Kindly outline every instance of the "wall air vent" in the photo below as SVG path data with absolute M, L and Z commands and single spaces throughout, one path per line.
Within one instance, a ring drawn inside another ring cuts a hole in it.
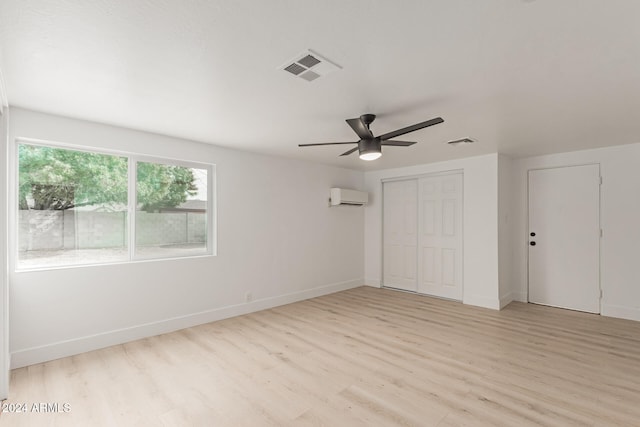
M 282 69 L 309 82 L 313 81 L 334 71 L 343 68 L 332 62 L 316 52 L 311 50 L 307 50 L 296 56 L 278 68 Z

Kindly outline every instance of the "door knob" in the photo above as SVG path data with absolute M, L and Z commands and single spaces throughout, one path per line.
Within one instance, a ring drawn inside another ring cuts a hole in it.
M 531 232 L 530 235 L 531 237 L 535 237 L 536 235 L 536 233 L 535 232 Z
M 535 241 L 531 241 L 530 244 L 531 246 L 535 246 L 536 244 L 536 242 Z

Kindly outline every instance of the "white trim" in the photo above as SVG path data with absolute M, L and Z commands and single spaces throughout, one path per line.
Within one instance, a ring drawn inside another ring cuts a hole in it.
M 192 255 L 178 256 L 163 258 L 141 258 L 133 260 L 98 262 L 82 264 L 76 264 L 58 265 L 42 267 L 38 267 L 18 269 L 14 269 L 13 273 L 18 274 L 29 273 L 41 271 L 45 271 L 60 270 L 93 267 L 98 267 L 123 264 L 131 264 L 146 263 L 160 261 L 174 261 L 187 259 L 210 258 L 215 258 L 215 255 L 204 254 L 202 255 Z
M 214 177 L 216 169 L 214 164 L 206 164 L 202 163 L 178 160 L 172 160 L 154 157 L 153 156 L 131 155 L 128 158 L 129 175 L 128 177 L 129 191 L 128 200 L 134 202 L 129 204 L 128 216 L 129 222 L 129 262 L 140 260 L 164 260 L 170 258 L 188 258 L 206 256 L 216 256 L 216 243 L 217 229 L 215 229 L 217 222 L 213 216 L 213 201 L 215 197 L 215 188 L 213 187 Z M 207 174 L 207 209 L 206 213 L 207 235 L 207 244 L 206 251 L 192 254 L 181 255 L 173 254 L 168 257 L 166 255 L 160 256 L 144 256 L 138 255 L 136 244 L 137 222 L 136 217 L 138 213 L 137 184 L 137 169 L 139 163 L 146 163 L 206 170 Z
M 513 294 L 512 292 L 508 292 L 507 294 L 500 298 L 500 306 L 499 304 L 500 310 L 501 310 L 513 301 L 514 301 Z
M 207 248 L 210 256 L 217 256 L 217 250 L 218 224 L 217 217 L 218 219 L 217 200 L 217 168 L 215 164 L 208 164 L 209 167 L 207 175 L 208 196 L 207 205 L 207 220 L 209 221 L 207 225 Z
M 171 164 L 180 165 L 185 165 L 189 167 L 197 166 L 205 168 L 216 164 L 193 161 L 188 159 L 141 154 L 124 150 L 120 150 L 97 148 L 90 146 L 51 140 L 23 137 L 17 136 L 13 142 L 16 144 L 23 144 L 37 146 L 60 148 L 92 153 L 127 157 L 139 159 L 143 161 L 161 163 L 159 160 L 164 160 Z
M 601 315 L 605 316 L 637 321 L 640 321 L 640 308 L 636 307 L 623 306 L 601 303 Z
M 21 350 L 11 353 L 11 368 L 14 369 L 95 350 L 144 338 L 154 336 L 211 322 L 271 308 L 358 287 L 363 285 L 364 279 L 356 279 L 274 297 L 258 300 L 248 303 L 218 308 L 127 328 L 115 330 L 93 335 Z
M 216 198 L 216 190 L 214 186 L 216 182 L 216 164 L 157 156 L 153 156 L 124 151 L 94 148 L 80 145 L 48 140 L 20 137 L 16 137 L 12 143 L 9 158 L 9 162 L 14 171 L 14 179 L 9 181 L 12 190 L 17 187 L 18 182 L 19 166 L 17 158 L 18 148 L 20 144 L 38 147 L 49 147 L 123 158 L 127 160 L 128 169 L 127 173 L 128 197 L 127 215 L 128 251 L 127 259 L 101 263 L 96 261 L 88 264 L 69 264 L 50 266 L 18 267 L 18 258 L 19 227 L 15 227 L 13 239 L 16 243 L 12 246 L 10 268 L 16 273 L 88 266 L 166 260 L 217 256 L 217 217 L 217 207 L 214 203 Z M 176 254 L 161 256 L 139 256 L 136 252 L 136 243 L 137 167 L 139 162 L 203 169 L 207 171 L 207 246 L 206 251 L 184 255 Z M 16 201 L 16 195 L 14 191 L 9 200 L 9 206 L 11 211 L 15 216 L 9 219 L 11 224 L 18 220 L 18 207 Z
M 528 296 L 526 292 L 512 292 L 512 300 L 515 301 L 526 303 L 528 303 Z
M 500 310 L 500 300 L 497 298 L 495 299 L 482 296 L 477 296 L 464 294 L 463 297 L 463 304 L 486 308 L 496 310 Z
M 384 214 L 385 206 L 385 181 L 381 179 L 380 184 L 380 197 L 381 201 L 380 206 L 380 233 L 379 237 L 380 241 L 380 278 L 378 282 L 380 288 L 384 287 L 384 257 L 385 253 L 384 246 L 384 226 L 385 218 Z
M 4 114 L 4 108 L 9 106 L 8 105 L 8 100 L 6 90 L 6 86 L 4 80 L 3 74 L 1 68 L 0 70 L 0 114 Z
M 7 195 L 9 179 L 9 173 L 8 168 L 4 167 L 0 179 L 0 219 L 0 257 L 0 400 L 8 398 L 10 356 L 9 351 L 9 317 L 8 312 L 9 308 L 8 279 L 8 224 Z M 7 109 L 0 113 L 0 162 L 7 166 L 9 149 L 8 142 L 9 110 Z M 2 94 L 4 89 L 2 86 L 2 77 L 0 74 L 0 94 Z
M 418 174 L 414 174 L 410 175 L 393 177 L 386 178 L 382 178 L 381 183 L 400 181 L 418 179 L 422 178 L 440 176 L 444 176 L 458 174 L 464 174 L 464 169 L 456 168 L 456 169 Z
M 134 157 L 129 155 L 127 163 L 127 187 L 128 191 L 127 196 L 127 214 L 126 231 L 128 235 L 128 240 L 127 244 L 128 256 L 127 262 L 130 262 L 136 258 L 136 237 L 137 233 L 136 220 L 136 208 L 138 204 L 137 197 L 137 163 Z

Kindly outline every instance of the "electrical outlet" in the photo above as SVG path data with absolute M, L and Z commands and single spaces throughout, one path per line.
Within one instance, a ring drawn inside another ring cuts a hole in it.
M 253 298 L 252 293 L 250 292 L 246 292 L 245 295 L 245 302 L 251 302 Z

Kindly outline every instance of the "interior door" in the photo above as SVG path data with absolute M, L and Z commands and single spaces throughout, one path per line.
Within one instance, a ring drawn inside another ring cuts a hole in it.
M 600 228 L 599 212 L 600 182 L 599 165 L 578 166 L 529 171 L 529 302 L 595 313 L 600 313 L 599 252 Z
M 462 174 L 445 175 L 421 178 L 419 182 L 419 208 L 418 215 L 419 219 L 418 282 L 418 292 L 435 296 L 457 300 L 462 300 L 462 194 L 463 179 Z
M 417 180 L 387 182 L 383 183 L 383 195 L 384 199 L 383 216 L 383 286 L 412 291 L 417 291 L 416 277 L 417 271 Z

